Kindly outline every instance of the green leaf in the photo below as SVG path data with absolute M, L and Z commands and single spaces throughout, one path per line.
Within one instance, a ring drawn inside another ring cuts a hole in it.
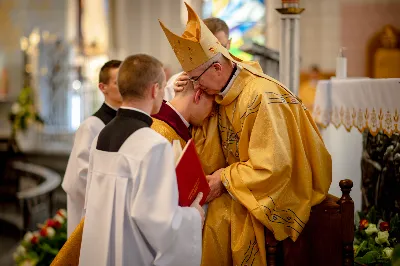
M 377 224 L 378 221 L 377 214 L 375 207 L 373 206 L 369 211 L 367 215 L 367 220 L 368 218 L 369 223 Z
M 356 257 L 354 261 L 362 265 L 366 262 L 363 261 L 363 257 Z
M 379 253 L 376 251 L 368 251 L 361 259 L 361 260 L 355 261 L 367 264 L 375 263 L 376 262 L 378 257 L 379 257 Z M 358 259 L 357 257 L 356 259 Z
M 53 255 L 57 255 L 57 254 L 59 250 L 51 247 L 49 244 L 45 243 L 40 247 L 44 250 L 44 251 L 49 253 Z
M 357 214 L 359 218 L 359 220 L 366 219 L 367 219 L 367 218 L 364 212 L 360 211 L 358 211 Z
M 400 244 L 396 246 L 393 251 L 392 256 L 392 266 L 400 266 Z
M 363 256 L 368 250 L 367 249 L 367 241 L 364 240 L 359 246 L 359 247 L 356 252 L 355 257 L 357 257 L 359 255 Z
M 390 223 L 390 234 L 399 235 L 400 233 L 400 219 L 398 214 L 397 214 L 391 218 Z

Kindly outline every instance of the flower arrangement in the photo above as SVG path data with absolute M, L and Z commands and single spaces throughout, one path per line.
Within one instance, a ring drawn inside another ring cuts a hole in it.
M 356 265 L 384 265 L 391 266 L 393 254 L 394 249 L 398 242 L 398 238 L 400 231 L 400 220 L 398 214 L 394 215 L 390 220 L 390 223 L 379 218 L 378 214 L 374 208 L 371 208 L 368 214 L 358 213 L 358 224 L 356 221 L 356 227 L 354 245 L 354 253 Z
M 39 230 L 32 232 L 27 232 L 19 245 L 13 255 L 16 265 L 33 266 L 38 265 L 50 265 L 53 260 L 66 241 L 67 239 L 67 215 L 65 210 L 61 208 L 52 219 L 48 219 L 45 223 L 38 226 Z
M 42 125 L 44 122 L 35 108 L 33 90 L 29 87 L 24 87 L 20 93 L 16 102 L 12 105 L 10 113 L 9 118 L 12 124 L 12 128 L 14 133 L 20 130 L 25 131 L 30 125 L 35 123 Z

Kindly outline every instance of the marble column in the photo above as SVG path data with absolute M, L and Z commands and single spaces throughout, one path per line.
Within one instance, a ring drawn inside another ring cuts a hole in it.
M 281 30 L 280 53 L 279 76 L 280 82 L 287 86 L 294 94 L 298 95 L 300 70 L 300 15 L 305 9 L 299 7 L 299 0 L 282 0 L 282 8 L 278 8 L 277 10 L 280 14 L 281 18 Z

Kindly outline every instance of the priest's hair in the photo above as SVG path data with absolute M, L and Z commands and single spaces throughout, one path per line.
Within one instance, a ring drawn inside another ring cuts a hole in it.
M 163 68 L 163 64 L 157 59 L 149 55 L 143 54 L 137 54 L 129 56 L 125 59 L 120 67 L 118 74 L 118 84 L 119 90 L 123 100 L 136 99 L 142 99 L 146 97 L 146 93 L 147 89 L 155 83 L 158 83 L 161 88 L 164 75 Z
M 110 79 L 110 70 L 114 69 L 119 68 L 122 62 L 123 61 L 117 60 L 111 60 L 107 62 L 101 67 L 99 75 L 99 83 L 108 84 Z
M 229 39 L 229 28 L 225 21 L 219 18 L 214 17 L 210 17 L 203 20 L 203 21 L 207 27 L 214 35 L 221 31 L 223 31 Z

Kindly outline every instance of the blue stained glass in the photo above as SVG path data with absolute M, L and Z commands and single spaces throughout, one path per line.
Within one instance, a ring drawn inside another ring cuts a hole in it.
M 231 47 L 231 53 L 245 60 L 251 60 L 252 56 L 241 51 L 240 48 L 243 44 L 250 42 L 256 42 L 262 45 L 265 44 L 265 39 L 264 35 L 265 29 L 265 4 L 264 0 L 231 0 L 227 1 L 209 0 L 204 2 L 203 7 L 203 18 L 213 17 L 211 16 L 217 17 L 225 21 L 230 29 L 230 37 L 232 38 Z

